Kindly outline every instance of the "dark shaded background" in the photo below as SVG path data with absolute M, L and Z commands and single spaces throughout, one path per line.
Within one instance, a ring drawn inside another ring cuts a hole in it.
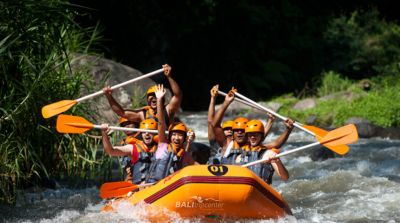
M 294 92 L 295 95 L 311 93 L 322 71 L 334 69 L 353 79 L 361 79 L 375 74 L 363 70 L 356 72 L 349 72 L 338 63 L 332 55 L 332 46 L 327 45 L 323 37 L 324 30 L 332 18 L 358 10 L 378 9 L 381 17 L 387 20 L 398 20 L 397 4 L 392 0 L 320 1 L 285 0 L 281 1 L 209 0 L 186 1 L 126 0 L 119 1 L 99 0 L 87 2 L 77 1 L 74 3 L 92 8 L 85 20 L 79 21 L 85 25 L 94 25 L 98 20 L 104 30 L 103 35 L 105 39 L 103 43 L 105 57 L 112 59 L 140 70 L 145 73 L 158 69 L 162 64 L 167 63 L 173 67 L 173 74 L 184 93 L 183 110 L 206 110 L 209 102 L 209 89 L 215 84 L 220 84 L 220 89 L 226 92 L 234 85 L 240 92 L 255 100 L 266 99 L 284 93 Z

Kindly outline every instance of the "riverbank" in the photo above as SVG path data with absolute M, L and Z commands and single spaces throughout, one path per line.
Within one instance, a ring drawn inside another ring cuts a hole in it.
M 356 125 L 361 138 L 369 138 L 378 137 L 392 139 L 400 139 L 400 105 L 396 102 L 400 100 L 400 94 L 398 90 L 400 86 L 397 76 L 384 76 L 369 80 L 353 81 L 343 78 L 338 74 L 331 72 L 323 74 L 320 86 L 313 91 L 316 93 L 301 97 L 296 97 L 291 94 L 283 95 L 272 99 L 268 101 L 258 102 L 260 104 L 286 117 L 290 117 L 295 120 L 304 124 L 317 126 L 328 130 L 352 123 Z M 226 113 L 233 117 L 243 115 L 253 118 L 265 119 L 265 112 L 251 108 L 247 105 L 234 101 Z

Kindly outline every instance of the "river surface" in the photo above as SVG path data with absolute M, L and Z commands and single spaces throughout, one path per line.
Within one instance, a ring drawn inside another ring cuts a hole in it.
M 291 154 L 281 158 L 290 173 L 290 178 L 286 183 L 275 177 L 272 186 L 281 193 L 292 209 L 293 215 L 279 219 L 271 220 L 234 220 L 234 222 L 370 222 L 400 222 L 400 141 L 385 139 L 360 139 L 357 143 L 350 145 L 350 152 L 343 157 L 336 157 L 321 161 L 312 161 L 310 155 L 315 148 Z M 16 207 L 0 206 L 0 222 L 39 222 L 43 223 L 52 222 L 62 223 L 67 222 L 91 222 L 95 223 L 110 222 L 146 222 L 146 205 L 133 206 L 123 205 L 119 208 L 118 213 L 100 213 L 100 209 L 104 203 L 98 196 L 99 191 L 97 187 L 78 189 L 61 188 L 54 190 L 47 189 L 40 191 L 27 193 L 18 197 Z M 206 113 L 202 112 L 181 116 L 188 126 L 194 129 L 197 137 L 196 141 L 207 143 Z M 281 151 L 290 150 L 313 142 L 314 138 L 299 130 L 295 130 Z M 183 219 L 171 212 L 171 222 L 201 222 L 201 219 Z M 277 133 L 271 133 L 265 141 L 271 140 L 277 137 Z M 279 120 L 277 120 L 276 128 L 279 128 Z M 228 221 L 224 219 L 220 222 Z

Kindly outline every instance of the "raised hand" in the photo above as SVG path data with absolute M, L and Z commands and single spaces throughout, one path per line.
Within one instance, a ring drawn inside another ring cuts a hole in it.
M 172 76 L 171 75 L 171 72 L 172 68 L 167 64 L 166 64 L 162 65 L 162 66 L 164 70 L 164 74 L 168 77 Z
M 101 126 L 100 126 L 102 131 L 108 132 L 109 130 L 109 124 L 104 123 L 106 124 L 101 124 Z
M 163 86 L 164 85 L 161 84 L 157 85 L 155 93 L 157 99 L 159 99 L 163 98 L 166 93 L 166 91 Z
M 218 85 L 214 85 L 210 91 L 211 97 L 215 98 L 218 94 L 219 85 L 217 84 Z
M 277 117 L 270 113 L 266 114 L 268 115 L 268 119 L 272 121 L 274 121 L 276 118 Z
M 193 130 L 191 129 L 190 128 L 188 132 L 187 133 L 188 138 L 187 136 L 187 142 L 190 143 L 194 141 L 195 139 L 195 134 Z
M 287 129 L 293 129 L 294 127 L 294 121 L 292 119 L 288 118 L 289 119 L 286 119 L 284 123 Z
M 111 95 L 113 90 L 109 87 L 111 86 L 107 86 L 103 88 L 103 93 L 107 95 Z
M 235 90 L 232 86 L 232 88 L 228 93 L 225 98 L 225 101 L 232 102 L 234 100 L 236 89 Z

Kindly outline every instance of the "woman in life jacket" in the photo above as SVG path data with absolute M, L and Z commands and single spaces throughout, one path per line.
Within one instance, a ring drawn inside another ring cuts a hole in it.
M 129 164 L 131 176 L 132 183 L 138 184 L 144 181 L 149 169 L 152 157 L 157 147 L 156 138 L 156 134 L 151 132 L 152 131 L 157 130 L 157 122 L 152 119 L 144 119 L 140 124 L 140 129 L 144 129 L 141 133 L 142 141 L 137 139 L 123 146 L 112 146 L 107 134 L 108 128 L 108 124 L 101 124 L 102 132 L 102 136 L 103 146 L 106 153 L 111 156 L 129 156 L 130 160 Z
M 112 89 L 109 87 L 104 87 L 103 91 L 110 105 L 112 110 L 119 116 L 135 122 L 140 122 L 145 119 L 149 119 L 151 118 L 157 120 L 157 100 L 155 96 L 155 92 L 156 86 L 152 86 L 147 90 L 146 97 L 147 106 L 140 108 L 131 110 L 123 109 L 121 105 L 113 98 L 112 93 Z M 169 83 L 172 92 L 172 96 L 169 102 L 165 107 L 165 115 L 164 115 L 167 124 L 171 122 L 174 118 L 175 114 L 179 111 L 181 105 L 182 99 L 182 91 L 177 83 L 172 77 L 171 70 L 173 69 L 166 63 L 163 67 L 165 76 Z
M 153 157 L 149 172 L 145 182 L 150 183 L 158 181 L 175 172 L 179 170 L 185 166 L 194 164 L 194 160 L 190 158 L 190 153 L 185 150 L 184 145 L 187 135 L 187 129 L 184 123 L 180 122 L 173 123 L 169 126 L 168 133 L 168 137 L 165 131 L 166 130 L 166 126 L 163 115 L 164 114 L 163 109 L 164 109 L 163 102 L 164 96 L 166 92 L 162 85 L 158 85 L 155 93 L 157 98 L 157 111 L 159 123 L 158 126 L 158 137 L 159 141 L 157 150 Z M 194 134 L 188 136 L 188 145 L 194 138 Z
M 266 182 L 271 185 L 272 181 L 272 177 L 275 171 L 281 179 L 286 181 L 289 177 L 288 171 L 284 166 L 279 158 L 273 158 L 279 153 L 279 149 L 286 141 L 293 128 L 293 121 L 289 119 L 284 122 L 288 124 L 286 126 L 286 130 L 274 141 L 267 144 L 263 145 L 265 130 L 263 123 L 259 120 L 253 120 L 249 121 L 246 125 L 245 132 L 247 139 L 247 145 L 242 148 L 242 153 L 239 158 L 240 164 L 244 164 L 255 161 L 261 159 L 270 159 L 263 163 L 247 167 L 250 169 Z

